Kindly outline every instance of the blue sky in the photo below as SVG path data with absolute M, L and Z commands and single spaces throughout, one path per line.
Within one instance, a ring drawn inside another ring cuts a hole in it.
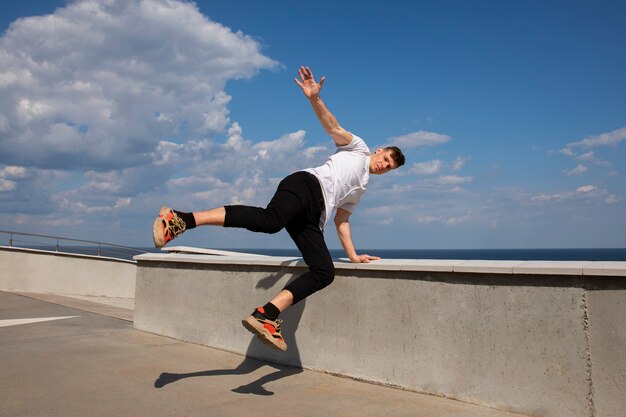
M 266 205 L 279 179 L 296 170 L 321 164 L 333 148 L 293 79 L 300 64 L 310 66 L 317 77 L 327 76 L 322 96 L 342 125 L 365 139 L 371 149 L 391 143 L 403 147 L 408 164 L 391 174 L 373 178 L 359 208 L 351 218 L 356 248 L 493 248 L 626 247 L 626 80 L 626 5 L 622 2 L 527 2 L 461 1 L 317 2 L 305 5 L 291 2 L 231 1 L 227 2 L 103 1 L 24 1 L 0 6 L 0 228 L 143 246 L 151 245 L 151 222 L 161 203 L 191 211 L 232 203 Z M 182 235 L 179 243 L 197 246 L 243 248 L 293 246 L 286 233 L 271 236 L 230 229 L 206 228 Z M 332 227 L 325 232 L 330 247 L 340 247 Z

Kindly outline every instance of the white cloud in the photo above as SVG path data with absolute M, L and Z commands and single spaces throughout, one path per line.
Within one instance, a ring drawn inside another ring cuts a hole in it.
M 24 178 L 26 175 L 26 167 L 14 166 L 9 165 L 4 167 L 0 170 L 0 178 Z
M 0 192 L 11 191 L 15 190 L 17 184 L 13 181 L 7 180 L 3 178 L 0 178 Z
M 607 167 L 611 165 L 611 163 L 607 161 L 599 159 L 596 157 L 594 151 L 590 151 L 583 154 L 579 155 L 574 154 L 573 156 L 576 160 L 581 161 L 588 163 L 593 163 L 597 165 L 605 166 Z
M 64 213 L 63 217 L 58 217 L 51 215 L 40 217 L 29 215 L 20 214 L 15 216 L 2 218 L 0 216 L 0 225 L 13 227 L 18 226 L 26 226 L 33 227 L 37 231 L 42 231 L 42 228 L 50 227 L 54 228 L 59 227 L 64 228 L 76 226 L 83 224 L 84 221 L 75 216 L 68 216 Z
M 594 152 L 592 151 L 588 151 L 590 152 L 587 152 L 578 156 L 577 157 L 578 160 L 583 161 L 590 161 L 594 160 Z
M 626 126 L 621 128 L 620 128 L 613 131 L 594 136 L 590 136 L 579 141 L 570 143 L 566 147 L 574 147 L 591 148 L 601 146 L 613 146 L 626 139 Z
M 76 201 L 65 198 L 60 199 L 60 206 L 62 209 L 69 210 L 73 212 L 93 214 L 112 212 L 117 211 L 122 208 L 128 206 L 132 200 L 129 196 L 124 198 L 119 198 L 113 201 L 112 204 L 107 206 L 103 205 L 94 205 L 86 204 L 81 201 Z
M 571 194 L 559 193 L 555 193 L 551 194 L 545 193 L 541 193 L 530 198 L 531 201 L 540 202 L 547 202 L 556 200 L 560 200 Z
M 418 175 L 434 175 L 439 173 L 442 169 L 444 165 L 441 160 L 434 160 L 430 161 L 421 162 L 413 164 L 411 171 Z
M 585 185 L 587 186 L 582 186 L 578 188 L 577 187 L 576 193 L 583 194 L 592 192 L 599 189 L 598 188 L 598 187 L 591 185 Z
M 454 226 L 468 221 L 472 218 L 468 215 L 454 216 L 445 217 L 447 216 L 431 215 L 418 215 L 413 218 L 419 223 L 422 224 L 430 225 L 428 224 L 436 223 L 448 226 Z
M 310 159 L 314 158 L 321 154 L 325 155 L 326 156 L 331 154 L 331 152 L 329 148 L 324 146 L 312 146 L 314 147 L 305 148 L 304 153 L 305 158 Z
M 160 143 L 174 137 L 182 141 L 200 140 L 224 129 L 230 123 L 228 105 L 230 98 L 223 90 L 228 80 L 252 77 L 258 70 L 276 68 L 277 63 L 262 54 L 260 46 L 255 40 L 239 32 L 235 32 L 204 17 L 194 3 L 170 0 L 85 0 L 71 3 L 49 15 L 25 18 L 15 21 L 0 39 L 0 123 L 1 163 L 50 168 L 111 170 L 150 164 Z
M 276 68 L 279 64 L 263 55 L 259 43 L 240 32 L 236 33 L 202 15 L 193 3 L 169 0 L 91 1 L 73 2 L 50 15 L 17 20 L 0 38 L 0 211 L 13 219 L 19 212 L 28 228 L 86 225 L 94 229 L 103 228 L 120 240 L 133 236 L 123 219 L 144 217 L 146 208 L 172 202 L 196 208 L 235 200 L 263 202 L 276 186 L 273 176 L 257 184 L 254 179 L 267 174 L 286 175 L 293 166 L 304 163 L 289 152 L 305 152 L 305 162 L 317 162 L 325 155 L 304 146 L 304 132 L 294 132 L 265 145 L 272 158 L 263 165 L 253 163 L 251 142 L 244 139 L 240 125 L 231 120 L 228 107 L 231 97 L 223 91 L 228 80 L 253 77 L 259 70 Z M 223 144 L 215 139 L 227 129 L 228 139 Z M 71 223 L 61 220 L 69 211 L 73 212 Z M 112 214 L 103 220 L 101 213 Z
M 371 218 L 393 218 L 408 212 L 414 212 L 415 208 L 414 205 L 405 205 L 396 203 L 396 204 L 380 206 L 376 206 L 364 208 L 358 212 L 362 212 L 364 217 Z
M 450 136 L 428 131 L 418 131 L 403 135 L 389 138 L 388 142 L 393 146 L 396 146 L 402 149 L 434 146 L 442 144 L 451 140 Z
M 545 202 L 564 201 L 579 198 L 597 197 L 607 192 L 594 185 L 586 185 L 577 188 L 575 191 L 565 191 L 553 193 L 542 193 L 535 195 L 529 197 L 530 201 L 535 202 Z
M 265 159 L 274 159 L 278 156 L 294 155 L 292 153 L 303 146 L 304 142 L 305 131 L 300 130 L 295 132 L 284 135 L 277 139 L 272 141 L 265 141 L 254 144 L 251 148 Z
M 152 161 L 155 166 L 167 165 L 174 164 L 180 162 L 181 157 L 180 153 L 184 146 L 180 144 L 172 142 L 166 141 L 159 141 L 155 151 L 152 154 Z
M 588 168 L 585 166 L 581 164 L 578 165 L 578 166 L 571 170 L 567 170 L 563 171 L 568 175 L 571 176 L 580 175 L 588 171 Z
M 419 215 L 414 218 L 420 223 L 423 224 L 430 224 L 434 222 L 440 222 L 444 219 L 440 216 L 420 215 Z
M 468 183 L 473 182 L 473 177 L 469 176 L 461 177 L 463 176 L 452 175 L 448 175 L 450 176 L 443 176 L 439 177 L 436 181 L 438 184 L 447 185 L 455 185 Z
M 451 167 L 454 172 L 459 171 L 468 163 L 471 158 L 467 157 L 461 157 L 459 156 L 452 162 Z
M 234 149 L 232 150 L 236 151 L 241 151 L 244 145 L 244 141 L 242 135 L 242 130 L 239 124 L 235 122 L 228 130 L 228 139 L 225 145 L 226 148 Z
M 205 177 L 184 177 L 173 179 L 168 180 L 167 185 L 172 188 L 185 187 L 201 187 L 222 188 L 226 187 L 230 184 L 224 182 L 217 178 L 203 176 Z
M 470 220 L 470 216 L 469 215 L 465 215 L 463 216 L 457 217 L 453 217 L 446 219 L 445 224 L 451 226 L 460 224 L 466 222 Z
M 9 165 L 0 168 L 0 192 L 6 193 L 11 192 L 18 190 L 18 184 L 22 183 L 28 180 L 28 173 L 25 167 Z M 11 194 L 6 194 L 2 197 L 16 200 L 18 196 Z M 0 199 L 1 203 L 3 199 Z
M 608 204 L 612 204 L 616 203 L 622 199 L 613 194 L 612 194 L 608 196 L 605 201 Z
M 574 157 L 576 156 L 576 153 L 572 150 L 571 149 L 566 147 L 567 148 L 563 148 L 555 152 L 565 155 L 565 156 Z M 549 152 L 552 153 L 552 151 Z

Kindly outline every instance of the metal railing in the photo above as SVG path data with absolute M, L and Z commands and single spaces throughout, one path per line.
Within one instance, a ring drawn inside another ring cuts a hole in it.
M 77 239 L 46 235 L 11 231 L 0 230 L 0 237 L 8 236 L 8 246 L 27 249 L 34 249 L 76 254 L 88 255 L 121 259 L 132 260 L 132 256 L 146 252 L 147 250 L 125 246 L 101 242 Z M 0 242 L 2 244 L 4 237 Z

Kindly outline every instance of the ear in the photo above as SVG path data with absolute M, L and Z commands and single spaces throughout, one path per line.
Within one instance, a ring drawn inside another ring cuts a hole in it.
M 383 150 L 381 147 L 379 150 L 378 148 L 375 152 L 375 154 L 379 154 L 379 153 L 383 152 Z

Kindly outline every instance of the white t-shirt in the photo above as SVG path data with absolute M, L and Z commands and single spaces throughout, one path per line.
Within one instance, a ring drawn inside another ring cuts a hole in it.
M 327 159 L 324 165 L 303 170 L 312 174 L 319 180 L 322 190 L 325 203 L 325 209 L 320 219 L 320 229 L 324 230 L 325 226 L 329 221 L 333 211 L 339 207 L 352 213 L 358 204 L 362 194 L 366 191 L 369 179 L 369 166 L 371 154 L 369 149 L 361 138 L 353 134 L 352 140 L 349 144 L 337 147 L 337 151 Z

